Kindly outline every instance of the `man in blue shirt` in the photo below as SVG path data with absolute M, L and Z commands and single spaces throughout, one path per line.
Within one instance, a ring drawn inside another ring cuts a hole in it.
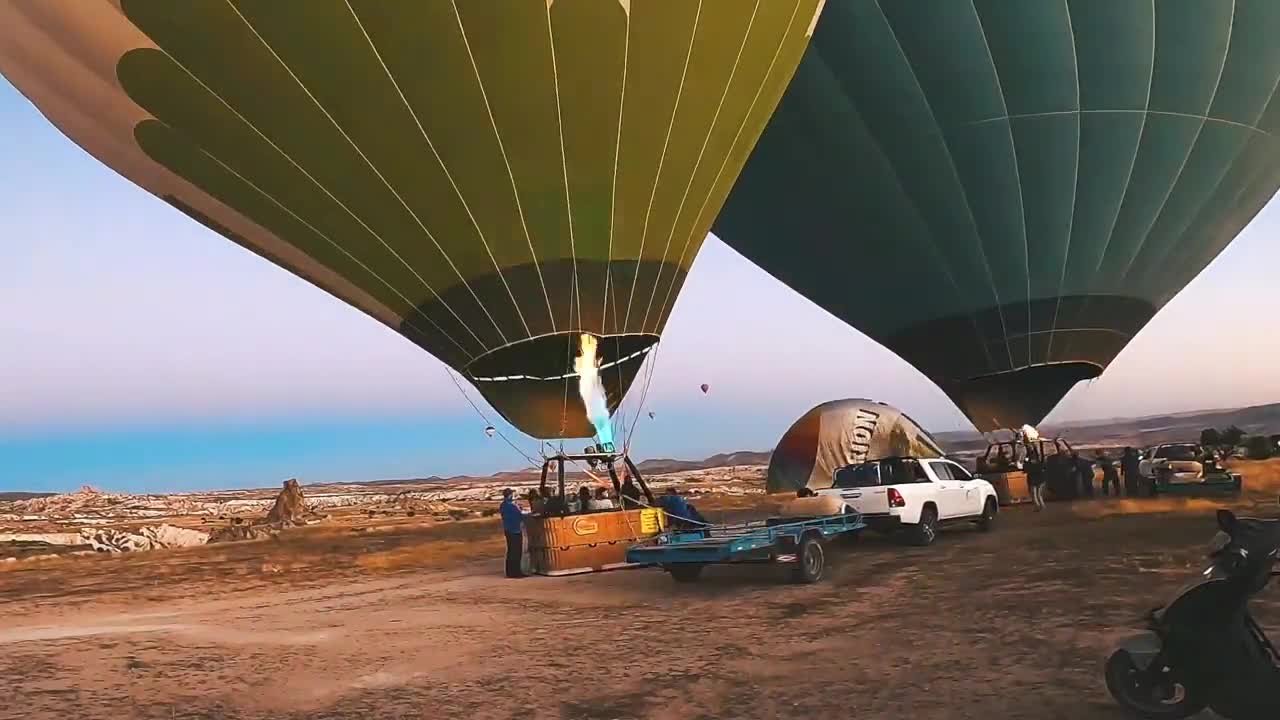
M 708 524 L 694 506 L 686 501 L 674 487 L 668 487 L 666 493 L 658 499 L 658 506 L 663 509 L 671 521 L 674 527 L 681 528 L 688 528 L 704 526 Z
M 507 545 L 505 569 L 507 578 L 525 578 L 522 568 L 523 539 L 522 534 L 523 530 L 524 514 L 513 500 L 513 489 L 508 488 L 503 491 L 503 500 L 499 509 Z

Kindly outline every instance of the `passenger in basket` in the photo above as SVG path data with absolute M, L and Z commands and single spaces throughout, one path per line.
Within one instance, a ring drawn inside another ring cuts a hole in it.
M 640 491 L 629 474 L 621 486 L 621 504 L 623 509 L 637 509 L 642 507 Z
M 580 512 L 588 512 L 595 509 L 593 506 L 593 498 L 590 490 L 585 484 L 579 487 L 578 496 L 578 504 Z
M 615 509 L 615 505 L 612 500 L 608 497 L 607 490 L 603 487 L 597 487 L 595 491 L 595 496 L 591 504 L 592 510 L 610 510 Z

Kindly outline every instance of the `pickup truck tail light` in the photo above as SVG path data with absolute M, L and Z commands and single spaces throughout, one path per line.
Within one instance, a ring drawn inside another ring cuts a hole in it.
M 906 506 L 905 500 L 901 494 L 897 489 L 891 487 L 887 489 L 887 493 L 888 503 L 890 508 L 901 508 Z

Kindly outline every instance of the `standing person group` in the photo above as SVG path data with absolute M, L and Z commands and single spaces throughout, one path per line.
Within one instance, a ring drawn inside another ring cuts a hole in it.
M 1093 497 L 1097 491 L 1094 481 L 1094 467 L 1102 471 L 1101 497 L 1120 497 L 1123 477 L 1124 495 L 1132 497 L 1150 494 L 1149 481 L 1139 475 L 1138 454 L 1132 447 L 1125 447 L 1118 466 L 1103 449 L 1098 449 L 1092 461 L 1073 449 L 1069 454 L 1059 453 L 1042 458 L 1035 447 L 1028 446 L 1024 467 L 1031 498 L 1038 512 L 1045 507 L 1045 489 L 1050 486 L 1049 480 L 1051 475 L 1057 478 L 1052 486 L 1055 497 L 1064 499 Z
M 1096 463 L 1103 473 L 1102 482 L 1102 494 L 1104 497 L 1112 494 L 1117 497 L 1121 496 L 1120 478 L 1117 472 L 1115 464 L 1103 450 L 1099 449 L 1096 455 Z
M 1078 451 L 1072 450 L 1070 454 L 1070 462 L 1069 471 L 1077 492 L 1077 497 L 1090 498 L 1094 497 L 1094 480 L 1093 463 L 1085 458 L 1079 455 Z
M 1126 495 L 1130 497 L 1138 496 L 1142 492 L 1144 483 L 1140 475 L 1138 453 L 1133 447 L 1125 447 L 1121 457 L 1121 469 Z

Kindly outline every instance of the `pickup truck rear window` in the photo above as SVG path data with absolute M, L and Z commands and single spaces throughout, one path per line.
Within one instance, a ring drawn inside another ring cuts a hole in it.
M 928 481 L 920 465 L 914 460 L 889 459 L 887 460 L 871 461 L 839 469 L 835 474 L 834 485 L 842 488 L 867 487 L 909 484 Z

